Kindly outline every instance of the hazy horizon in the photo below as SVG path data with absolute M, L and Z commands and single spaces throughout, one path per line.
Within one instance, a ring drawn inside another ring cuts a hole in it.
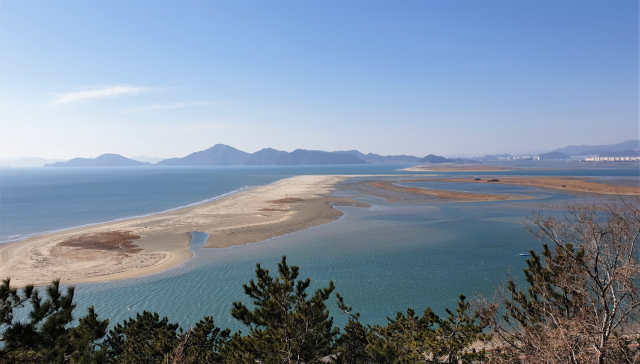
M 364 153 L 422 155 L 432 154 L 455 157 L 501 153 L 520 154 L 548 151 L 572 145 L 614 144 L 638 137 L 638 1 L 548 2 L 527 1 L 427 2 L 43 2 L 3 2 L 0 14 L 0 43 L 2 50 L 0 93 L 0 158 L 33 157 L 59 159 L 95 157 L 105 153 L 166 158 L 185 156 L 220 143 L 251 153 L 266 147 L 288 151 L 303 149 L 332 151 L 356 149 Z
M 457 155 L 444 155 L 444 157 L 451 158 L 459 157 L 464 158 L 480 157 L 484 155 L 500 154 L 523 155 L 529 154 L 534 155 L 546 153 L 552 151 L 548 149 L 543 150 L 519 152 L 511 152 L 505 151 L 493 153 L 486 153 L 482 155 L 477 154 L 473 155 L 469 154 L 465 155 L 455 154 Z M 47 158 L 36 156 L 30 156 L 8 157 L 0 156 L 0 161 L 4 161 L 24 159 L 44 159 L 52 161 L 67 161 L 74 158 L 80 158 L 93 159 L 101 155 L 92 155 L 90 156 L 78 156 L 66 159 L 64 158 Z M 157 156 L 139 155 L 135 156 L 123 155 L 125 157 L 144 162 L 150 162 L 154 164 L 159 161 L 164 159 L 185 157 L 187 155 L 159 157 Z M 271 148 L 269 147 L 265 147 L 257 150 L 248 152 L 249 153 L 253 153 L 266 148 Z M 373 152 L 359 151 L 365 154 L 371 153 L 376 154 L 381 154 Z M 119 153 L 106 152 L 102 154 L 117 154 Z M 406 153 L 399 153 L 396 155 L 410 155 Z M 426 155 L 414 155 L 417 157 L 425 157 Z M 195 150 L 188 154 L 201 151 L 202 150 Z M 563 148 L 568 146 L 566 146 L 555 148 L 553 150 Z M 341 151 L 354 150 L 352 149 L 345 149 Z M 286 152 L 293 152 L 293 150 L 286 150 Z M 336 151 L 328 150 L 327 152 L 338 152 Z

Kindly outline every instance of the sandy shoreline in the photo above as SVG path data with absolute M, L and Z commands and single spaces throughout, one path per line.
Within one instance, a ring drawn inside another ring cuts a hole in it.
M 45 285 L 58 278 L 64 283 L 78 283 L 104 281 L 142 276 L 161 271 L 187 261 L 192 255 L 188 247 L 192 231 L 204 231 L 210 235 L 205 247 L 221 247 L 257 242 L 332 221 L 343 214 L 329 204 L 366 205 L 347 198 L 327 197 L 336 184 L 351 176 L 296 176 L 199 205 L 152 215 L 88 226 L 31 237 L 20 241 L 0 246 L 0 277 L 11 277 L 12 285 L 20 287 L 28 284 Z M 104 244 L 95 244 L 96 238 L 108 234 L 122 237 L 135 236 L 133 241 L 110 241 Z

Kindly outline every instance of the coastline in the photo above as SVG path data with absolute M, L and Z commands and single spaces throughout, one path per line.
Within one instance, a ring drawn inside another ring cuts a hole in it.
M 58 277 L 63 284 L 94 282 L 130 278 L 156 273 L 185 262 L 194 255 L 188 250 L 192 231 L 205 231 L 210 235 L 204 246 L 221 248 L 257 242 L 332 221 L 343 215 L 340 211 L 333 208 L 330 204 L 366 206 L 349 198 L 325 196 L 334 189 L 335 185 L 352 176 L 297 176 L 277 181 L 271 184 L 242 191 L 208 202 L 155 214 L 81 227 L 35 236 L 0 246 L 0 277 L 11 277 L 13 287 L 22 287 L 27 284 L 46 285 Z M 92 245 L 99 234 L 125 232 L 137 237 L 124 245 L 136 248 L 132 250 L 123 249 L 120 243 L 97 249 Z M 88 243 L 86 247 L 70 246 L 60 243 L 71 240 Z
M 151 216 L 179 210 L 208 203 L 214 201 L 254 188 L 253 186 L 246 186 L 220 195 L 215 197 L 184 205 L 155 212 L 148 213 L 117 218 L 114 219 L 96 223 L 90 223 L 69 227 L 48 230 L 32 233 L 26 233 L 5 237 L 6 241 L 0 238 L 0 248 L 4 245 L 26 240 L 30 238 L 50 234 L 64 232 L 76 229 L 111 223 L 133 219 L 147 217 Z
M 383 177 L 383 175 L 327 175 L 321 176 L 297 176 L 283 179 L 267 185 L 243 190 L 180 208 L 171 209 L 164 212 L 52 232 L 0 245 L 0 277 L 11 277 L 13 287 L 22 287 L 28 284 L 45 285 L 58 278 L 65 284 L 96 282 L 132 278 L 156 273 L 186 262 L 194 255 L 189 249 L 192 231 L 201 231 L 210 234 L 203 248 L 221 248 L 258 242 L 333 221 L 342 216 L 342 212 L 332 207 L 336 205 L 369 206 L 347 197 L 328 196 L 342 181 L 354 177 Z M 364 193 L 382 197 L 389 202 L 457 202 L 527 200 L 533 197 L 522 195 L 488 194 L 396 186 L 392 180 L 362 180 L 358 186 L 368 188 Z M 618 186 L 572 177 L 533 177 L 500 177 L 500 181 L 491 183 L 521 185 L 558 191 L 601 194 L 640 195 L 640 188 L 633 186 Z M 418 182 L 425 181 L 470 182 L 470 178 L 439 178 L 435 179 L 412 179 L 407 181 Z M 350 189 L 357 186 L 348 184 L 339 188 Z M 474 183 L 490 183 L 473 179 Z

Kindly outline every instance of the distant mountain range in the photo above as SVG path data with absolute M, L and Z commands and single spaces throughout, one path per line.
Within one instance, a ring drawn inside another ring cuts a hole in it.
M 640 147 L 640 140 L 630 140 L 616 144 L 589 146 L 585 145 L 581 146 L 570 146 L 554 150 L 553 152 L 556 152 L 571 156 L 593 155 L 606 156 L 610 155 L 599 155 L 600 153 L 621 152 L 630 153 L 634 151 L 637 152 Z M 614 155 L 617 156 L 627 156 L 625 155 Z
M 148 162 L 154 164 L 165 159 L 166 158 L 155 157 L 143 155 L 138 155 L 140 156 L 136 156 L 128 157 L 131 159 L 142 162 Z
M 610 157 L 621 157 L 640 156 L 640 140 L 629 140 L 624 142 L 615 144 L 590 146 L 585 145 L 581 146 L 570 146 L 554 150 L 552 152 L 539 155 L 540 159 L 544 160 L 557 159 L 555 160 L 565 159 L 569 159 L 574 156 L 587 156 Z
M 145 162 L 141 162 L 121 156 L 117 154 L 104 154 L 94 159 L 82 158 L 75 158 L 65 162 L 59 162 L 45 165 L 44 167 L 109 167 L 132 166 L 148 166 L 152 163 Z
M 208 149 L 190 154 L 181 158 L 176 158 L 166 159 L 156 163 L 157 165 L 172 166 L 197 166 L 220 165 L 240 165 L 250 154 L 229 146 L 221 144 L 217 144 Z
M 372 153 L 365 154 L 355 150 L 327 152 L 323 151 L 298 149 L 291 152 L 281 151 L 271 148 L 265 148 L 254 153 L 248 153 L 224 144 L 217 144 L 210 148 L 202 151 L 192 153 L 184 157 L 159 160 L 155 165 L 166 166 L 260 165 L 321 165 L 399 163 L 428 163 L 432 164 L 460 162 L 465 159 L 450 159 L 431 154 L 422 158 L 406 155 L 391 155 L 385 156 Z M 574 156 L 592 156 L 607 157 L 640 156 L 640 140 L 629 140 L 622 143 L 608 145 L 584 146 L 570 146 L 557 149 L 551 152 L 537 155 L 541 160 L 559 160 L 568 159 Z M 76 158 L 68 161 L 46 164 L 45 167 L 94 167 L 139 166 L 152 165 L 151 163 L 128 158 L 115 154 L 105 154 L 95 158 Z M 486 155 L 475 160 L 494 161 L 505 159 L 511 159 L 515 156 L 507 154 Z M 22 158 L 32 163 L 42 163 L 49 160 L 35 158 Z M 140 159 L 157 160 L 160 158 L 146 157 Z M 522 156 L 514 159 L 522 159 Z
M 203 151 L 195 152 L 181 158 L 172 158 L 159 161 L 154 165 L 165 166 L 186 166 L 241 165 L 327 165 L 350 164 L 383 163 L 418 163 L 424 160 L 413 156 L 383 156 L 371 153 L 366 155 L 356 150 L 341 152 L 332 152 L 298 149 L 291 152 L 281 151 L 270 148 L 266 148 L 251 154 L 223 144 L 217 144 L 212 147 Z M 86 167 L 109 166 L 134 166 L 151 165 L 150 163 L 140 162 L 114 154 L 106 154 L 94 159 L 76 158 L 66 162 L 47 164 L 46 167 Z M 442 160 L 446 160 L 445 158 L 434 156 Z
M 440 164 L 438 163 L 448 163 L 453 162 L 453 160 L 445 158 L 441 156 L 437 156 L 432 154 L 430 154 L 425 157 L 421 159 L 420 160 L 421 163 Z
M 321 151 L 315 151 L 298 149 L 292 152 L 279 151 L 271 148 L 266 148 L 251 154 L 247 153 L 226 145 L 221 144 L 217 144 L 210 148 L 202 151 L 193 153 L 185 157 L 168 159 L 158 162 L 157 165 L 178 166 L 199 166 L 222 165 L 316 165 L 339 164 L 366 164 L 364 160 L 348 154 L 337 154 Z
M 385 156 L 380 155 L 371 153 L 365 154 L 360 152 L 356 150 L 350 150 L 348 151 L 336 151 L 331 153 L 338 154 L 348 154 L 357 157 L 366 162 L 371 164 L 388 163 L 420 163 L 422 158 L 407 155 Z
M 587 156 L 610 157 L 615 157 L 640 156 L 640 140 L 629 140 L 624 142 L 615 144 L 590 146 L 586 145 L 580 146 L 570 146 L 554 150 L 550 152 L 536 155 L 542 160 L 564 160 L 573 157 Z M 497 154 L 495 155 L 485 155 L 476 159 L 486 161 L 497 161 L 501 159 L 507 159 L 515 157 L 509 154 Z M 529 156 L 533 157 L 534 155 Z

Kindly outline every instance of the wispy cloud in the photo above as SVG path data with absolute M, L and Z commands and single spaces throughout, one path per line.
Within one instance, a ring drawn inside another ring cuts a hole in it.
M 196 123 L 185 125 L 178 126 L 174 126 L 156 127 L 155 130 L 165 133 L 190 132 L 195 131 L 218 130 L 245 129 L 251 126 L 251 124 L 231 123 L 206 122 L 204 123 Z
M 158 104 L 139 108 L 124 110 L 120 112 L 124 113 L 128 113 L 148 111 L 163 110 L 168 110 L 184 108 L 197 107 L 219 104 L 220 103 L 212 102 L 195 101 L 191 102 L 182 102 L 167 104 Z
M 202 123 L 200 124 L 193 124 L 180 128 L 180 130 L 189 131 L 207 130 L 216 129 L 227 129 L 232 128 L 243 127 L 241 126 L 236 124 L 222 123 Z
M 112 87 L 74 92 L 57 94 L 58 98 L 48 103 L 51 105 L 59 105 L 91 99 L 114 97 L 129 94 L 137 94 L 147 92 L 152 90 L 151 88 L 126 86 L 112 86 Z

